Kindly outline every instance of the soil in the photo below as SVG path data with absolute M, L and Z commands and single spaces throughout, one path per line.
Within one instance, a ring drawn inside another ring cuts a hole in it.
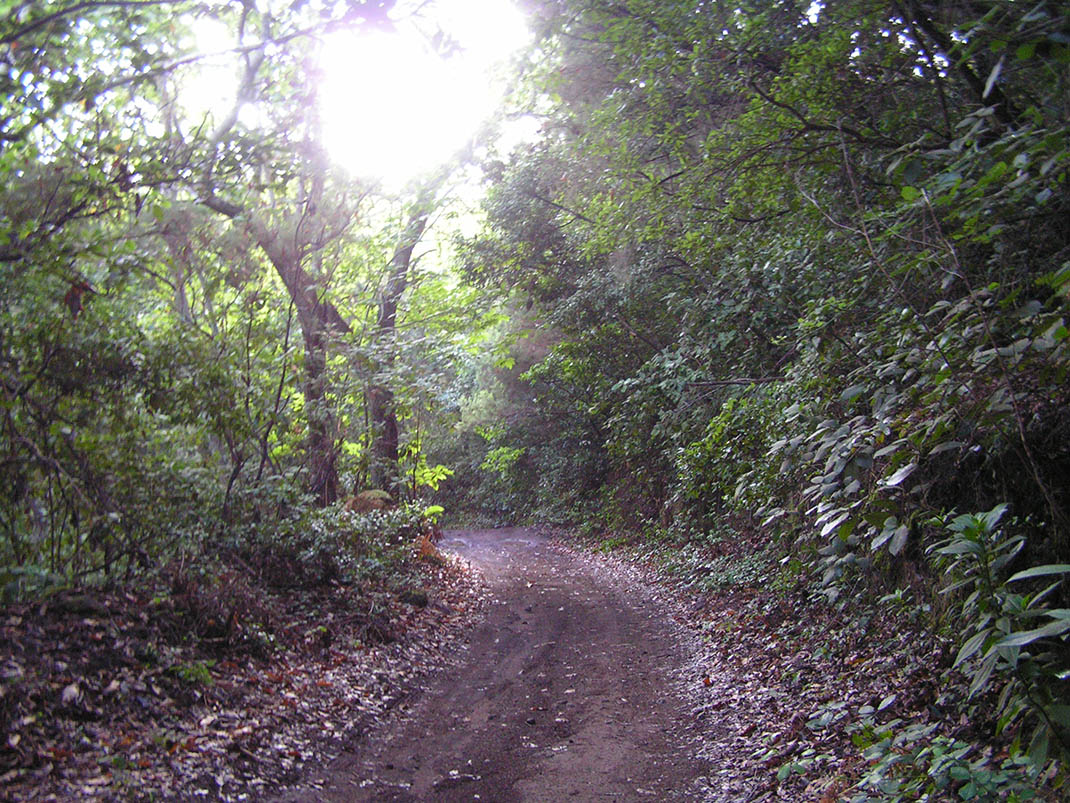
M 373 728 L 443 666 L 482 615 L 482 584 L 475 571 L 426 547 L 404 575 L 414 588 L 335 582 L 281 588 L 257 579 L 250 568 L 199 588 L 179 583 L 189 592 L 139 590 L 106 593 L 98 589 L 69 590 L 36 602 L 0 605 L 0 801 L 114 801 L 261 800 L 304 779 L 308 766 L 319 768 L 354 738 Z M 228 611 L 241 610 L 259 619 L 242 618 L 225 632 L 212 628 Z M 291 576 L 300 577 L 300 566 L 291 564 Z M 272 648 L 263 650 L 263 639 L 272 638 Z
M 334 582 L 289 590 L 245 583 L 241 572 L 214 586 L 157 596 L 73 589 L 41 601 L 0 606 L 0 800 L 243 801 L 481 800 L 506 801 L 618 800 L 813 801 L 867 800 L 878 787 L 934 778 L 933 801 L 956 800 L 964 780 L 933 776 L 931 742 L 938 738 L 962 751 L 958 766 L 979 775 L 1008 765 L 1013 729 L 993 743 L 995 700 L 979 699 L 968 717 L 961 709 L 969 679 L 944 673 L 956 649 L 954 637 L 927 632 L 926 620 L 890 605 L 834 604 L 816 595 L 803 575 L 795 586 L 753 578 L 723 578 L 696 588 L 675 564 L 639 547 L 576 549 L 531 529 L 450 532 L 441 542 L 445 555 L 424 539 L 416 544 L 406 581 L 363 586 Z M 1036 800 L 1063 800 L 1061 766 L 1055 762 L 1035 790 Z M 270 625 L 273 648 L 256 651 L 264 636 L 252 620 L 234 622 L 218 614 L 244 606 Z M 742 543 L 741 554 L 758 554 L 759 546 Z
M 695 749 L 699 733 L 678 667 L 686 665 L 693 634 L 675 622 L 670 607 L 650 595 L 647 586 L 622 580 L 620 574 L 545 538 L 531 529 L 512 529 L 448 532 L 440 547 L 463 557 L 482 573 L 489 588 L 485 621 L 472 631 L 462 659 L 435 679 L 410 710 L 359 741 L 300 788 L 278 799 L 287 803 L 310 801 L 419 800 L 455 801 L 667 800 L 706 798 L 704 775 L 708 768 Z

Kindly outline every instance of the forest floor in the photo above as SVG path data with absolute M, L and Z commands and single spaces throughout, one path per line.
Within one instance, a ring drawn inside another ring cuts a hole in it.
M 887 798 L 867 796 L 915 772 L 925 779 L 929 761 L 994 767 L 1007 758 L 1006 747 L 974 748 L 992 722 L 972 722 L 958 715 L 940 675 L 952 649 L 890 605 L 866 611 L 828 604 L 805 586 L 737 585 L 691 596 L 655 565 L 574 548 L 526 528 L 453 532 L 442 544 L 480 570 L 489 589 L 484 620 L 470 634 L 460 659 L 374 734 L 309 776 L 303 784 L 274 799 L 278 803 L 321 801 L 538 801 L 583 800 L 834 801 Z M 926 746 L 930 737 L 963 740 L 955 759 L 941 758 Z M 928 796 L 931 801 L 959 799 L 951 788 Z M 882 742 L 890 749 L 866 755 L 865 749 Z M 879 755 L 891 756 L 891 763 L 879 766 Z
M 357 585 L 332 582 L 282 588 L 228 573 L 209 585 L 193 581 L 179 571 L 172 587 L 141 595 L 89 591 L 60 593 L 38 603 L 0 606 L 0 801 L 114 800 L 119 801 L 202 800 L 260 800 L 302 779 L 308 766 L 317 766 L 374 727 L 394 706 L 403 706 L 422 678 L 442 668 L 481 615 L 484 588 L 478 575 L 460 560 L 434 555 L 410 567 L 419 585 L 412 596 L 382 583 Z M 234 621 L 238 605 L 256 621 Z
M 706 763 L 697 754 L 700 732 L 687 699 L 687 682 L 678 669 L 687 662 L 693 635 L 674 621 L 670 610 L 652 597 L 648 586 L 614 575 L 598 562 L 546 539 L 531 529 L 449 532 L 442 545 L 470 561 L 482 572 L 489 589 L 487 617 L 471 634 L 464 659 L 433 683 L 414 710 L 394 721 L 377 738 L 326 767 L 303 788 L 279 798 L 284 801 L 458 801 L 665 800 L 705 798 Z
M 981 743 L 976 729 L 991 725 L 954 718 L 938 676 L 952 648 L 908 626 L 892 610 L 846 611 L 815 603 L 806 590 L 737 585 L 692 598 L 652 566 L 576 549 L 529 528 L 449 532 L 440 546 L 451 556 L 420 562 L 424 600 L 392 591 L 335 584 L 271 602 L 280 644 L 260 656 L 206 639 L 190 644 L 174 638 L 183 623 L 173 597 L 169 602 L 116 595 L 62 595 L 36 605 L 0 609 L 0 799 L 13 800 L 419 800 L 591 800 L 836 801 L 852 798 L 874 762 L 862 753 L 885 724 L 900 721 L 950 737 Z M 997 764 L 1006 754 L 995 747 L 987 757 Z

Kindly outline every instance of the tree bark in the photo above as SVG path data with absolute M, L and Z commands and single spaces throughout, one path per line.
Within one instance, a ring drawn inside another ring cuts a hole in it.
M 314 494 L 319 505 L 328 506 L 338 499 L 338 485 L 335 417 L 327 402 L 326 395 L 327 332 L 321 328 L 304 331 L 305 358 L 303 390 L 305 398 L 305 411 L 308 425 L 307 450 L 309 469 L 308 489 Z
M 407 222 L 399 237 L 397 246 L 389 264 L 385 286 L 380 297 L 376 339 L 384 353 L 377 367 L 379 378 L 372 383 L 366 392 L 366 401 L 371 425 L 370 482 L 372 487 L 397 492 L 400 478 L 399 461 L 399 432 L 395 393 L 381 377 L 394 366 L 398 307 L 409 282 L 410 272 L 414 264 L 413 253 L 426 231 L 438 191 L 449 175 L 445 171 L 424 187 L 411 208 Z
M 369 480 L 372 487 L 395 492 L 399 477 L 399 435 L 394 392 L 384 385 L 376 384 L 368 389 L 366 398 L 372 429 L 372 438 L 370 472 Z
M 306 445 L 309 465 L 309 491 L 315 495 L 318 504 L 327 507 L 338 499 L 337 452 L 336 448 L 337 432 L 336 420 L 327 400 L 327 354 L 332 336 L 350 332 L 350 327 L 332 304 L 322 301 L 316 291 L 320 284 L 304 269 L 299 255 L 287 253 L 288 249 L 268 248 L 261 240 L 261 246 L 268 256 L 287 289 L 296 309 L 305 347 L 303 388 L 308 429 Z
M 322 283 L 304 268 L 305 249 L 298 245 L 295 237 L 282 237 L 276 229 L 269 228 L 259 216 L 248 214 L 247 224 L 254 239 L 268 258 L 284 285 L 294 305 L 304 341 L 304 375 L 303 382 L 308 428 L 306 443 L 309 471 L 309 489 L 321 506 L 330 505 L 338 499 L 338 488 L 336 439 L 337 429 L 335 418 L 327 403 L 327 353 L 332 336 L 350 332 L 350 326 L 331 303 L 321 300 Z M 246 210 L 209 195 L 201 200 L 207 207 L 232 218 Z

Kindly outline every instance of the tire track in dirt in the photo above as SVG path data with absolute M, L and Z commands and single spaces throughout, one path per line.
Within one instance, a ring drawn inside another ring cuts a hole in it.
M 703 797 L 705 766 L 689 745 L 696 735 L 687 703 L 678 696 L 672 670 L 686 661 L 669 613 L 626 583 L 618 583 L 581 556 L 555 545 L 532 529 L 509 529 L 448 532 L 441 548 L 461 555 L 484 573 L 490 592 L 486 618 L 471 635 L 467 651 L 454 667 L 435 677 L 407 716 L 369 734 L 331 764 L 304 790 L 291 793 L 284 801 L 435 801 L 689 800 Z

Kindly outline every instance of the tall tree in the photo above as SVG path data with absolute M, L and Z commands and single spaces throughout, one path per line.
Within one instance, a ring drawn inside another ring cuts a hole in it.
M 296 58 L 293 42 L 309 38 L 310 32 L 296 26 L 294 20 L 280 21 L 251 2 L 244 5 L 237 29 L 235 51 L 242 53 L 242 72 L 233 108 L 225 114 L 206 144 L 204 168 L 192 190 L 203 205 L 233 220 L 238 220 L 273 265 L 296 310 L 304 345 L 304 393 L 308 424 L 309 489 L 324 506 L 338 498 L 337 443 L 339 435 L 328 399 L 327 362 L 331 339 L 349 332 L 349 325 L 326 297 L 331 271 L 323 268 L 323 250 L 346 233 L 355 220 L 364 192 L 333 176 L 319 134 L 314 76 L 292 76 Z M 266 134 L 240 129 L 240 107 L 247 103 L 280 104 L 283 109 L 271 115 L 278 126 Z M 266 147 L 268 160 L 238 165 L 233 160 Z M 263 177 L 259 187 L 248 185 L 249 174 Z M 321 21 L 313 32 L 326 29 Z M 288 151 L 292 158 L 279 160 Z
M 8 3 L 0 12 L 0 240 L 0 367 L 4 402 L 1 417 L 4 484 L 13 489 L 3 520 L 6 556 L 16 565 L 46 563 L 52 570 L 91 573 L 144 564 L 179 537 L 197 538 L 220 530 L 215 517 L 230 518 L 236 498 L 253 499 L 259 491 L 234 494 L 244 475 L 255 489 L 267 466 L 289 476 L 298 467 L 321 504 L 337 496 L 337 427 L 326 367 L 333 341 L 346 333 L 347 323 L 329 297 L 337 267 L 329 258 L 355 221 L 365 190 L 332 172 L 318 140 L 313 65 L 304 53 L 327 32 L 382 24 L 388 3 L 303 3 L 279 11 L 259 2 L 106 2 Z M 195 118 L 191 83 L 206 60 L 232 59 L 238 88 L 232 105 Z M 194 34 L 205 23 L 227 29 L 235 40 L 226 54 L 198 54 Z M 301 394 L 292 394 L 289 308 L 303 347 Z M 303 461 L 283 465 L 277 457 L 294 458 L 293 440 L 304 434 Z M 258 269 L 269 264 L 276 279 Z
M 399 304 L 408 287 L 417 261 L 415 253 L 428 228 L 431 217 L 441 203 L 440 195 L 455 168 L 451 166 L 421 184 L 413 199 L 406 204 L 403 223 L 378 296 L 378 312 L 374 338 L 379 357 L 366 399 L 372 431 L 370 483 L 373 488 L 395 491 L 399 478 L 399 432 L 395 393 L 388 380 L 395 362 Z

